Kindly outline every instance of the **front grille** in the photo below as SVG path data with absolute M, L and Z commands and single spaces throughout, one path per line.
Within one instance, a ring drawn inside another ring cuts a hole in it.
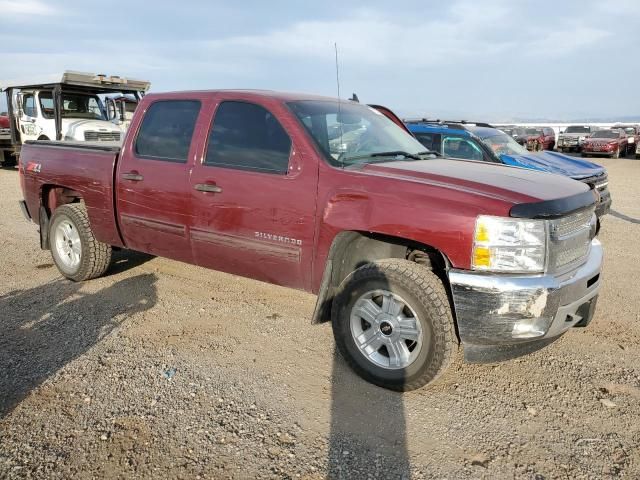
M 580 180 L 584 183 L 588 184 L 592 188 L 597 190 L 601 197 L 609 195 L 608 186 L 609 183 L 607 174 L 601 174 L 603 175 L 594 176 L 582 179 Z
M 594 208 L 590 208 L 580 212 L 550 221 L 549 258 L 549 270 L 555 273 L 563 273 L 584 263 L 588 257 L 594 226 L 592 223 L 594 215 Z
M 586 210 L 560 219 L 554 223 L 552 223 L 552 233 L 555 238 L 561 239 L 576 233 L 584 228 L 588 228 L 591 220 L 592 212 L 591 210 Z
M 85 141 L 120 141 L 120 136 L 121 138 L 120 132 L 104 132 L 90 131 L 86 131 L 84 134 Z

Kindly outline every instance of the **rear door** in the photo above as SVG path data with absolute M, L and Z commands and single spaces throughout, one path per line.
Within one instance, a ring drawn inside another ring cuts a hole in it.
M 294 140 L 297 121 L 282 103 L 261 98 L 252 100 L 220 97 L 211 108 L 215 115 L 191 176 L 190 191 L 193 213 L 191 227 L 191 243 L 196 263 L 203 266 L 295 288 L 308 289 L 310 285 L 311 262 L 314 242 L 314 223 L 318 170 L 317 159 L 302 156 Z
M 198 119 L 203 111 L 204 98 L 194 97 L 163 98 L 141 105 L 144 114 L 131 125 L 116 174 L 118 216 L 123 237 L 128 248 L 191 263 L 193 257 L 188 232 L 191 198 L 190 193 L 189 176 L 195 154 L 193 138 L 197 136 Z

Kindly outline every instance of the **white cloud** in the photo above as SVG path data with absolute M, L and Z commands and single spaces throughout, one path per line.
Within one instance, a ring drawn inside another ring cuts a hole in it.
M 0 0 L 0 11 L 4 17 L 5 14 L 9 16 L 14 15 L 52 15 L 56 13 L 55 9 L 49 5 L 38 0 Z

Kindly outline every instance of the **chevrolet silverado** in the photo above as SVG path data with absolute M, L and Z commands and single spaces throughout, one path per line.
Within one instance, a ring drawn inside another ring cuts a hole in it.
M 481 162 L 446 159 L 432 153 L 399 126 L 373 107 L 323 97 L 258 91 L 196 91 L 146 95 L 135 112 L 122 145 L 57 142 L 27 142 L 19 161 L 23 214 L 38 225 L 41 248 L 49 249 L 61 274 L 77 282 L 101 276 L 109 267 L 112 248 L 127 248 L 318 294 L 313 321 L 331 320 L 336 344 L 349 365 L 366 380 L 387 388 L 407 391 L 433 382 L 450 364 L 461 344 L 467 362 L 491 362 L 511 358 L 546 346 L 572 327 L 585 327 L 593 317 L 601 281 L 602 248 L 596 237 L 596 190 L 581 182 L 551 174 Z

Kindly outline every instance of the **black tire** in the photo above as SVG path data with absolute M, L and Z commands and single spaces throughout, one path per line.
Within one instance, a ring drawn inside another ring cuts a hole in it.
M 350 274 L 342 283 L 332 306 L 332 322 L 334 337 L 339 351 L 353 370 L 364 379 L 378 386 L 399 391 L 407 391 L 419 388 L 436 380 L 449 366 L 453 359 L 458 346 L 451 309 L 446 291 L 440 279 L 431 271 L 425 267 L 407 260 L 389 259 L 366 264 Z M 414 361 L 402 369 L 389 369 L 376 365 L 361 352 L 351 332 L 350 320 L 352 309 L 356 301 L 365 293 L 377 289 L 387 290 L 402 297 L 415 312 L 423 333 L 423 344 Z
M 55 210 L 50 222 L 49 237 L 53 260 L 62 275 L 74 281 L 83 281 L 103 276 L 111 263 L 112 247 L 97 240 L 92 232 L 88 216 L 84 204 L 75 203 L 60 206 Z M 55 243 L 56 239 L 55 234 L 57 228 L 62 221 L 67 221 L 76 229 L 80 240 L 80 261 L 76 267 L 68 267 L 61 258 Z
M 581 152 L 581 157 L 588 157 L 589 155 L 584 152 Z

